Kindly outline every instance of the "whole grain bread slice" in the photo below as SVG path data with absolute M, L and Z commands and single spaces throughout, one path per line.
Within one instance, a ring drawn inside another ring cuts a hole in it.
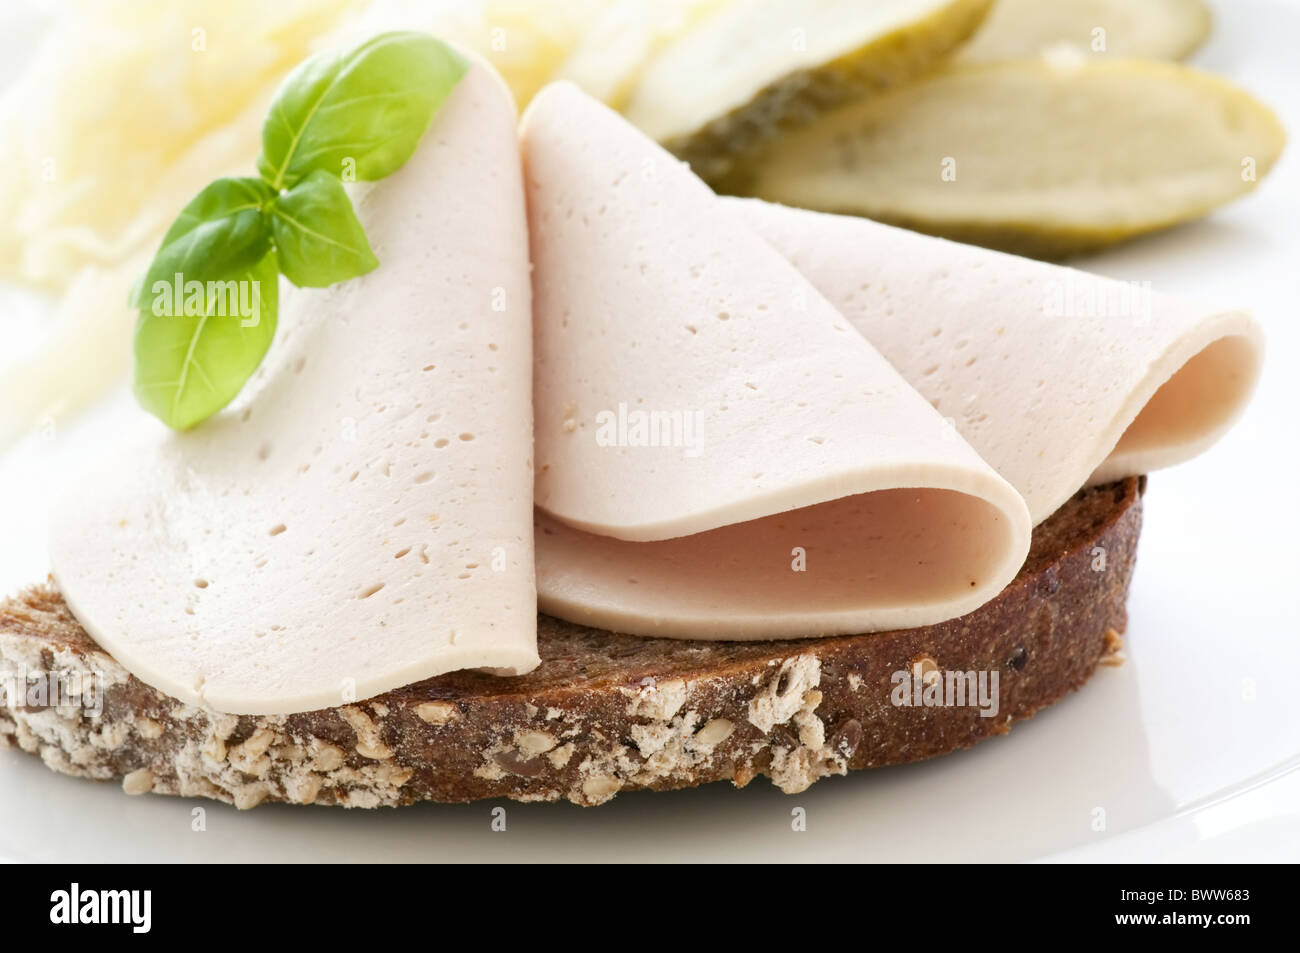
M 466 671 L 431 679 L 353 705 L 284 716 L 233 716 L 179 702 L 132 677 L 85 634 L 52 585 L 35 586 L 0 604 L 0 669 L 26 679 L 26 695 L 11 684 L 0 703 L 0 742 L 40 756 L 51 769 L 71 775 L 121 782 L 126 792 L 210 797 L 246 808 L 268 801 L 371 807 L 426 801 L 460 802 L 492 797 L 599 804 L 628 789 L 672 789 L 729 779 L 739 787 L 764 774 L 786 793 L 799 792 L 826 775 L 935 757 L 1000 733 L 1084 683 L 1100 664 L 1117 660 L 1141 518 L 1142 481 L 1135 478 L 1081 492 L 1035 530 L 1030 556 L 1016 579 L 994 600 L 964 617 L 935 626 L 846 637 L 757 643 L 699 642 L 639 638 L 539 617 L 540 668 L 511 679 Z M 899 705 L 900 672 L 920 680 L 920 693 L 950 672 L 983 674 L 995 691 L 980 704 Z M 58 683 L 71 689 L 59 696 L 33 689 Z

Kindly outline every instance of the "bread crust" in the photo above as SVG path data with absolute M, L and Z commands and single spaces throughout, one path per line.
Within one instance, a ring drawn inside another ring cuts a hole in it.
M 50 768 L 73 776 L 120 781 L 127 792 L 209 797 L 244 808 L 275 801 L 367 807 L 396 806 L 424 800 L 458 802 L 497 797 L 597 805 L 628 789 L 667 790 L 727 779 L 742 787 L 761 774 L 792 794 L 831 774 L 933 758 L 998 734 L 1085 683 L 1101 662 L 1115 660 L 1139 535 L 1144 479 L 1133 478 L 1080 492 L 1035 530 L 1030 554 L 1018 577 L 994 600 L 967 616 L 938 625 L 866 635 L 774 642 L 693 642 L 624 636 L 539 616 L 540 669 L 511 679 L 467 671 L 445 675 L 343 707 L 278 716 L 233 716 L 182 703 L 134 679 L 88 637 L 51 585 L 35 586 L 0 604 L 0 671 L 68 675 L 68 685 L 98 680 L 102 713 L 94 717 L 85 704 L 46 704 L 9 690 L 0 701 L 0 742 L 40 756 Z M 931 670 L 997 674 L 996 716 L 983 716 L 978 705 L 902 706 L 893 703 L 899 672 L 917 672 L 924 685 Z

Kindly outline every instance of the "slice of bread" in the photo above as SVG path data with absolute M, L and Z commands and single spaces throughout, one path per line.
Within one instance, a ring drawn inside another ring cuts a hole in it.
M 37 755 L 52 769 L 75 776 L 120 780 L 126 791 L 211 797 L 244 808 L 268 801 L 372 807 L 427 800 L 453 802 L 496 797 L 598 804 L 629 788 L 673 789 L 726 779 L 742 787 L 761 773 L 789 794 L 801 791 L 823 776 L 942 755 L 1001 732 L 1084 683 L 1101 663 L 1117 660 L 1140 524 L 1144 477 L 1082 491 L 1034 531 L 1032 550 L 1020 574 L 996 599 L 962 618 L 923 628 L 824 639 L 737 643 L 646 639 L 586 628 L 542 616 L 539 621 L 540 668 L 512 679 L 465 671 L 443 676 L 343 707 L 282 716 L 232 716 L 184 704 L 134 679 L 88 637 L 52 586 L 35 586 L 0 605 L 0 673 L 21 673 L 39 686 L 42 673 L 57 673 L 67 685 L 98 684 L 101 694 L 52 705 L 53 697 L 10 690 L 0 698 L 0 741 Z M 901 673 L 918 675 L 922 691 L 950 672 L 972 672 L 996 690 L 979 705 L 899 705 Z

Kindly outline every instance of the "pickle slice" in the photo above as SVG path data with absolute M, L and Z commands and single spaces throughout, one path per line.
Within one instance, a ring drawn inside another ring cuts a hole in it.
M 1091 54 L 1123 57 L 1179 60 L 1190 54 L 1207 38 L 1211 27 L 1211 15 L 1201 0 L 1022 0 L 997 0 L 995 7 L 967 45 L 955 57 L 962 63 L 989 62 L 1035 56 L 1063 44 Z
M 652 58 L 627 97 L 626 118 L 690 163 L 705 179 L 716 182 L 729 168 L 731 157 L 804 122 L 837 105 L 915 77 L 968 38 L 991 7 L 991 0 L 833 0 L 793 3 L 783 0 L 738 0 L 681 35 Z
M 897 91 L 839 109 L 780 140 L 746 166 L 732 191 L 794 206 L 861 215 L 926 232 L 1037 257 L 1059 258 L 1193 219 L 1251 190 L 1273 165 L 1284 147 L 1285 133 L 1270 109 L 1227 81 L 1175 64 L 1153 61 L 1074 59 L 1067 63 L 1044 59 L 952 68 Z

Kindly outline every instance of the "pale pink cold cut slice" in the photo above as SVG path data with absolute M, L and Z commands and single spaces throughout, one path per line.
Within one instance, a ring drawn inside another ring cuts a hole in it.
M 742 639 L 816 636 L 930 623 L 960 615 L 990 599 L 1015 575 L 1027 551 L 1030 522 L 1022 500 L 781 255 L 742 225 L 688 169 L 611 111 L 568 84 L 556 84 L 536 97 L 523 120 L 523 141 L 533 263 L 539 600 L 544 611 L 578 622 L 646 635 Z
M 1152 292 L 1149 285 L 1108 280 L 1072 269 L 942 240 L 858 218 L 811 212 L 757 201 L 727 199 L 726 208 L 777 247 L 963 435 L 1025 497 L 1035 523 L 1041 522 L 1082 486 L 1143 473 L 1186 460 L 1214 444 L 1242 411 L 1254 388 L 1264 353 L 1261 326 L 1246 312 L 1208 308 Z
M 341 705 L 451 670 L 483 666 L 521 674 L 537 664 L 532 542 L 530 293 L 523 191 L 513 101 L 491 68 L 476 62 L 442 106 L 414 156 L 397 173 L 358 192 L 357 208 L 381 267 L 361 278 L 323 290 L 286 290 L 277 341 L 258 375 L 230 408 L 186 434 L 171 433 L 155 423 L 144 442 L 102 461 L 70 492 L 52 527 L 52 559 L 57 583 L 85 628 L 137 677 L 175 697 L 234 713 L 273 714 Z

